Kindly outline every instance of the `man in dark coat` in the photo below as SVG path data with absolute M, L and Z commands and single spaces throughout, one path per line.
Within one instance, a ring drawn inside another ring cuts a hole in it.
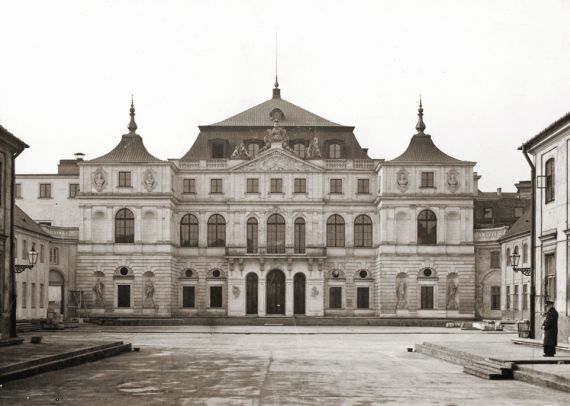
M 558 326 L 558 313 L 554 307 L 554 302 L 550 301 L 546 301 L 546 310 L 545 319 L 542 326 L 544 330 L 544 340 L 543 342 L 544 352 L 543 356 L 547 357 L 551 357 L 555 355 L 557 342 Z

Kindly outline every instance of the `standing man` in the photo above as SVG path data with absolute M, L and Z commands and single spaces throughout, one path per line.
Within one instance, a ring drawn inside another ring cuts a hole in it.
M 554 302 L 550 301 L 545 301 L 546 308 L 545 319 L 543 323 L 542 327 L 544 331 L 544 340 L 543 342 L 544 352 L 543 356 L 548 357 L 553 357 L 556 351 L 558 328 L 557 324 L 558 322 L 558 313 L 554 307 Z

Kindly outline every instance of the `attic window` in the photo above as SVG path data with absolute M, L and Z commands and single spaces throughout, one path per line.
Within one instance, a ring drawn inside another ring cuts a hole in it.
M 254 142 L 250 143 L 247 146 L 248 153 L 251 158 L 254 158 L 259 153 L 260 145 L 259 143 L 252 143 Z
M 285 117 L 283 112 L 279 108 L 275 108 L 270 112 L 270 116 L 272 120 L 273 121 L 283 121 Z
M 220 159 L 225 157 L 224 150 L 224 143 L 220 142 L 215 142 L 213 143 L 212 144 L 212 158 L 215 159 Z

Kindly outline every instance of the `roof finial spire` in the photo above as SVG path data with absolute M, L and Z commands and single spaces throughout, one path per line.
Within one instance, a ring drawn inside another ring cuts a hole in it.
M 280 99 L 280 92 L 278 78 L 278 35 L 277 26 L 275 29 L 275 80 L 273 92 L 273 96 L 274 100 L 276 98 Z
M 130 121 L 128 127 L 129 133 L 134 135 L 137 129 L 137 125 L 134 118 L 135 116 L 134 99 L 133 94 L 131 98 L 130 117 Z
M 416 130 L 419 132 L 416 134 L 424 135 L 424 131 L 426 127 L 425 123 L 423 121 L 423 110 L 421 94 L 420 95 L 419 105 L 418 112 L 418 121 L 416 126 Z

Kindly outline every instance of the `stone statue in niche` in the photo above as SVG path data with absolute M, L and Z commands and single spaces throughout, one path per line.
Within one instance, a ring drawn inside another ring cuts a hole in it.
M 457 171 L 453 170 L 452 170 L 447 173 L 447 185 L 450 191 L 455 192 L 459 187 L 459 181 L 458 179 L 459 175 Z
M 396 306 L 397 310 L 404 310 L 408 308 L 407 299 L 407 286 L 405 278 L 398 278 L 397 282 L 396 291 L 397 302 Z
M 102 191 L 105 187 L 107 182 L 106 181 L 106 175 L 103 169 L 102 168 L 98 168 L 94 173 L 93 178 L 93 182 L 95 187 L 98 192 Z
M 458 310 L 458 302 L 457 298 L 458 294 L 458 283 L 456 279 L 457 278 L 451 278 L 448 280 L 447 287 L 447 293 L 448 291 L 447 300 L 447 310 Z
M 315 135 L 306 150 L 306 157 L 309 158 L 321 158 L 321 152 L 318 143 L 318 139 Z
M 100 307 L 104 306 L 104 285 L 102 281 L 101 282 L 101 277 L 98 277 L 95 284 L 93 288 L 92 288 L 94 296 L 94 306 L 96 307 Z
M 143 184 L 146 190 L 150 192 L 151 191 L 155 188 L 156 184 L 156 180 L 154 176 L 153 171 L 149 169 L 147 169 L 144 174 L 143 177 Z
M 317 287 L 313 286 L 311 290 L 311 296 L 314 298 L 318 297 L 319 293 L 319 289 L 318 291 Z
M 144 289 L 144 298 L 143 307 L 147 308 L 151 308 L 155 307 L 154 296 L 155 290 L 153 281 L 151 279 L 147 279 L 145 282 Z
M 404 192 L 407 190 L 409 183 L 407 171 L 403 170 L 399 170 L 397 174 L 397 182 L 398 188 L 400 192 Z
M 237 286 L 233 286 L 232 291 L 234 298 L 238 298 L 240 294 L 240 288 Z

